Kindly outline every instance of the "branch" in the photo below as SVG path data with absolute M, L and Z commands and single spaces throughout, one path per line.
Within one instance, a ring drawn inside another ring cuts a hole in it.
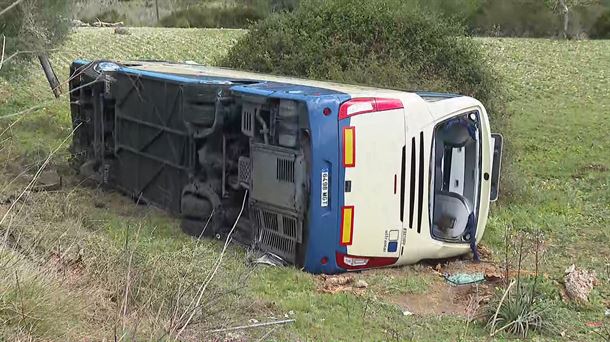
M 17 0 L 12 4 L 5 8 L 4 10 L 0 11 L 0 16 L 1 16 L 16 6 L 24 0 Z
M 217 329 L 205 331 L 205 333 L 215 333 L 232 331 L 241 330 L 252 328 L 269 326 L 274 325 L 291 323 L 295 322 L 295 319 L 286 319 L 288 320 L 273 321 L 269 322 L 259 323 L 249 325 L 233 327 L 227 328 Z
M 39 54 L 43 53 L 60 51 L 67 52 L 75 52 L 72 50 L 64 50 L 60 48 L 57 48 L 53 49 L 35 50 L 19 51 L 15 52 L 4 59 L 4 64 L 8 63 L 10 61 L 17 56 L 21 54 Z
M 6 41 L 6 37 L 3 33 L 3 42 L 1 55 L 0 60 L 0 70 L 1 70 L 3 65 L 5 52 Z

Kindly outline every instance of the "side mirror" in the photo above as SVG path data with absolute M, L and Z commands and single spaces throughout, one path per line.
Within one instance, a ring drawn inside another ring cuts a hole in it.
M 503 137 L 501 134 L 494 133 L 491 134 L 493 147 L 493 160 L 491 178 L 491 186 L 490 201 L 493 202 L 498 199 L 500 182 L 501 162 L 502 157 Z

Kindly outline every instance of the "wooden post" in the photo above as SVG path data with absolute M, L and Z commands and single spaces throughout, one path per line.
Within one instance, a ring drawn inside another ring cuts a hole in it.
M 59 98 L 62 93 L 61 89 L 61 85 L 52 67 L 48 57 L 46 54 L 39 54 L 38 58 L 41 64 L 43 70 L 53 93 L 56 98 Z

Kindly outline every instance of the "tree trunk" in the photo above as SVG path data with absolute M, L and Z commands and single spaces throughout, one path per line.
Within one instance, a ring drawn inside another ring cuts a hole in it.
M 61 89 L 61 85 L 54 71 L 46 54 L 39 54 L 38 57 L 41 64 L 43 70 L 53 93 L 56 98 L 59 98 L 62 92 Z
M 155 0 L 156 15 L 157 23 L 160 21 L 160 17 L 159 10 L 158 0 Z
M 568 38 L 569 37 L 568 33 L 569 23 L 569 8 L 566 4 L 565 0 L 559 0 L 560 6 L 562 7 L 563 17 L 563 34 L 564 38 Z

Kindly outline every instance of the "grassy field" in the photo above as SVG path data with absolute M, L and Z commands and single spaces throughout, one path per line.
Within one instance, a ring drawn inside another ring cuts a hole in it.
M 465 341 L 489 339 L 483 323 L 469 321 L 464 315 L 444 314 L 440 310 L 407 316 L 402 312 L 418 298 L 424 298 L 423 307 L 449 290 L 442 279 L 425 265 L 367 272 L 354 275 L 370 284 L 365 290 L 328 293 L 319 290 L 324 279 L 289 268 L 254 267 L 245 262 L 250 253 L 237 246 L 229 246 L 215 278 L 208 280 L 222 250 L 222 242 L 191 239 L 180 232 L 177 221 L 154 209 L 140 206 L 121 196 L 78 181 L 69 171 L 67 147 L 71 129 L 67 100 L 53 101 L 41 71 L 35 65 L 30 73 L 11 76 L 0 83 L 0 220 L 12 205 L 12 211 L 0 225 L 4 243 L 0 249 L 0 340 L 111 340 L 115 335 L 124 340 L 167 339 L 178 332 L 185 316 L 193 315 L 192 324 L 180 334 L 186 340 L 217 339 L 240 340 L 370 340 Z M 488 59 L 505 83 L 510 96 L 509 109 L 513 114 L 506 138 L 512 142 L 512 155 L 518 175 L 512 200 L 494 205 L 483 244 L 492 251 L 491 264 L 503 260 L 505 230 L 510 229 L 515 236 L 542 231 L 544 237 L 542 262 L 543 288 L 550 299 L 558 326 L 557 332 L 535 339 L 580 341 L 601 340 L 585 323 L 603 320 L 605 306 L 610 308 L 610 190 L 610 138 L 610 41 L 559 41 L 520 39 L 480 39 L 488 51 Z M 105 29 L 83 29 L 75 32 L 51 59 L 62 79 L 66 79 L 69 62 L 76 58 L 192 60 L 208 64 L 214 63 L 244 32 L 229 30 L 132 29 L 130 35 L 116 35 Z M 560 298 L 564 269 L 572 264 L 596 270 L 599 280 L 588 305 L 564 304 Z M 48 159 L 47 168 L 66 176 L 62 189 L 50 192 L 29 192 L 17 200 L 29 180 Z M 286 318 L 295 318 L 295 324 L 215 334 L 205 333 L 211 329 Z M 207 282 L 199 310 L 189 310 Z M 37 105 L 41 107 L 24 115 L 1 118 Z

